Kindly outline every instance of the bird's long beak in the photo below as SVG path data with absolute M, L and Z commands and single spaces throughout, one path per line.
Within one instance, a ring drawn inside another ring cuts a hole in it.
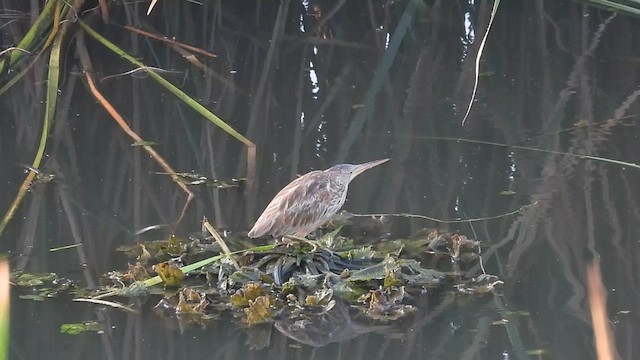
M 351 174 L 351 179 L 355 178 L 357 176 L 363 172 L 374 167 L 384 163 L 388 161 L 389 159 L 388 157 L 387 159 L 383 159 L 369 162 L 357 165 Z

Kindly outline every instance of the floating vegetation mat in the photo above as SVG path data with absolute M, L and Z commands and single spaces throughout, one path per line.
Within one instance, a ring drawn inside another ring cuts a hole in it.
M 182 329 L 192 326 L 203 327 L 214 324 L 221 316 L 231 315 L 239 325 L 252 329 L 275 328 L 298 341 L 316 346 L 353 337 L 362 332 L 382 330 L 394 323 L 410 316 L 420 307 L 421 299 L 443 295 L 465 297 L 473 296 L 482 297 L 501 282 L 494 276 L 484 274 L 476 278 L 468 278 L 463 275 L 471 268 L 480 269 L 480 243 L 461 235 L 425 229 L 407 239 L 381 240 L 367 245 L 357 244 L 351 239 L 337 235 L 339 229 L 313 242 L 294 242 L 261 247 L 242 251 L 247 246 L 243 239 L 224 239 L 233 252 L 233 259 L 219 253 L 219 247 L 210 239 L 200 238 L 180 239 L 173 237 L 168 240 L 142 243 L 117 249 L 130 257 L 127 271 L 113 271 L 103 275 L 101 288 L 91 292 L 74 290 L 76 300 L 110 305 L 128 311 L 137 311 L 143 302 L 154 301 L 156 313 L 163 317 L 176 319 Z M 16 272 L 13 283 L 32 289 L 42 287 L 47 289 L 35 293 L 38 301 L 74 287 L 66 280 L 61 282 L 53 273 L 36 276 Z M 127 297 L 133 305 L 123 305 Z

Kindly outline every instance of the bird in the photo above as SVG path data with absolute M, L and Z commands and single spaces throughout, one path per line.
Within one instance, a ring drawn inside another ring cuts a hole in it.
M 305 174 L 294 180 L 277 193 L 257 220 L 247 235 L 251 238 L 258 238 L 271 234 L 278 242 L 278 238 L 286 238 L 302 240 L 310 233 L 332 218 L 341 208 L 345 202 L 350 182 L 360 174 L 367 170 L 387 162 L 388 158 L 360 164 L 339 164 L 325 170 L 316 170 Z

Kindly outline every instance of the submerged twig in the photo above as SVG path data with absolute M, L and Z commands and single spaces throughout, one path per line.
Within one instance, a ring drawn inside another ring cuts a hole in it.
M 501 218 L 517 214 L 526 210 L 529 208 L 538 204 L 538 201 L 523 206 L 516 210 L 501 214 L 492 216 L 477 218 L 466 219 L 446 220 L 431 217 L 424 215 L 404 213 L 386 213 L 364 214 L 349 214 L 349 216 L 358 217 L 397 217 L 416 218 L 423 219 L 445 224 L 467 223 L 498 219 Z
M 529 136 L 524 140 L 518 143 L 530 142 L 535 139 L 552 135 L 556 135 L 565 133 L 579 129 L 586 128 L 591 128 L 602 125 L 615 124 L 619 122 L 633 118 L 639 117 L 639 114 L 633 114 L 629 115 L 622 115 L 611 118 L 605 120 L 594 122 L 587 122 L 581 121 L 577 122 L 572 126 L 555 131 L 549 132 L 541 133 L 531 136 Z
M 487 141 L 469 139 L 445 137 L 434 137 L 426 136 L 420 138 L 426 139 L 450 141 L 463 142 L 512 148 L 523 150 L 532 151 L 577 158 L 582 159 L 586 159 L 598 161 L 640 169 L 640 165 L 623 161 L 599 157 L 595 156 L 562 152 L 558 151 L 541 149 L 530 147 L 506 144 Z
M 217 55 L 209 52 L 200 48 L 185 44 L 175 40 L 170 39 L 164 36 L 157 35 L 125 24 L 124 28 L 129 31 L 137 33 L 144 36 L 174 45 L 191 51 L 208 57 L 213 57 L 211 58 L 217 57 Z

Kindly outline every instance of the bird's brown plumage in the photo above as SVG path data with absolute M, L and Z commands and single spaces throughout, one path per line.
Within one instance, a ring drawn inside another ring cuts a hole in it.
M 349 182 L 359 174 L 366 170 L 383 163 L 389 159 L 385 159 L 358 165 L 344 164 L 338 165 L 323 171 L 316 170 L 308 173 L 294 180 L 281 190 L 271 201 L 248 234 L 252 239 L 266 235 L 271 235 L 275 237 L 288 236 L 304 237 L 327 221 L 340 210 L 345 201 Z

